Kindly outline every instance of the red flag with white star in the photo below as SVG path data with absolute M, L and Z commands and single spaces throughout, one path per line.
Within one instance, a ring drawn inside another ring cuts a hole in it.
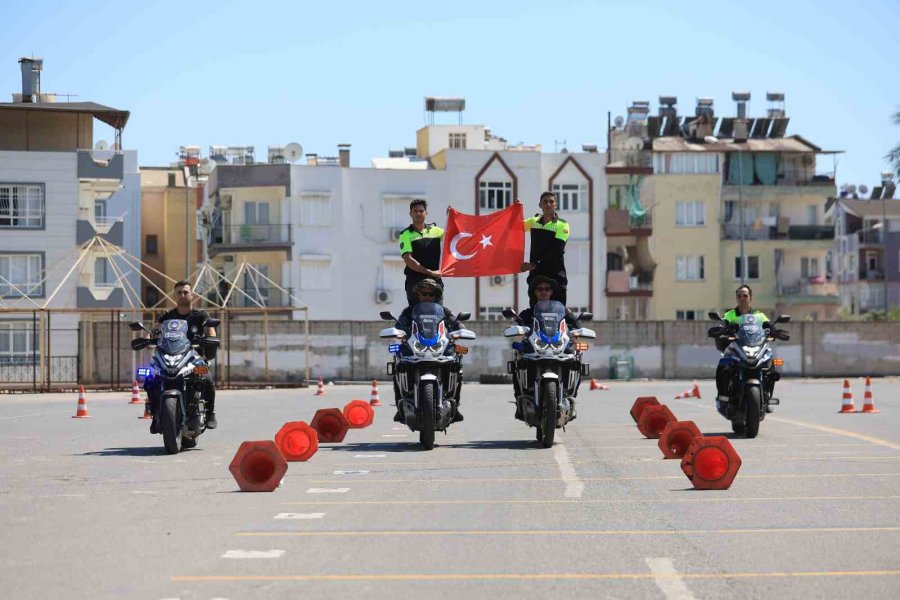
M 444 243 L 441 265 L 441 272 L 444 277 L 469 277 L 514 274 L 519 272 L 524 259 L 525 241 L 523 222 L 523 208 L 521 204 L 515 203 L 505 209 L 485 215 L 467 215 L 450 208 L 447 226 L 445 230 Z

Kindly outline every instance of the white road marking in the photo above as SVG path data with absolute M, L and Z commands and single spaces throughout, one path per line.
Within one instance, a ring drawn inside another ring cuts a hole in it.
M 384 454 L 374 454 L 370 455 L 362 454 L 357 454 L 359 455 L 354 455 L 353 458 L 384 458 L 387 456 Z
M 387 438 L 399 438 L 408 437 L 408 434 L 383 434 L 382 437 Z
M 367 470 L 337 470 L 333 471 L 333 475 L 360 475 L 367 474 L 370 472 Z
M 0 417 L 0 420 L 6 420 L 22 418 L 27 418 L 39 416 L 43 416 L 44 413 L 31 413 L 29 414 L 19 415 L 4 417 Z M 71 411 L 66 411 L 69 412 Z
M 135 490 L 131 490 L 130 493 L 133 494 L 151 494 L 149 495 L 159 494 L 159 492 L 157 491 L 151 491 Z
M 267 550 L 263 551 L 255 550 L 228 550 L 224 555 L 223 553 L 222 558 L 235 559 L 250 559 L 273 558 L 280 558 L 285 554 L 285 550 L 279 550 Z
M 559 443 L 553 446 L 554 457 L 558 465 L 563 480 L 566 484 L 566 488 L 564 494 L 566 498 L 581 498 L 584 486 L 578 477 L 572 464 L 564 444 Z
M 320 519 L 324 517 L 325 513 L 280 513 L 273 518 L 277 519 Z
M 674 567 L 672 559 L 668 558 L 645 558 L 645 561 L 655 578 L 655 583 L 660 589 L 667 600 L 694 600 L 694 598 L 687 588 L 683 580 Z
M 350 488 L 309 488 L 306 493 L 344 493 L 348 492 Z
M 405 430 L 408 428 L 400 426 L 398 427 L 394 426 L 396 427 L 392 427 L 392 430 L 396 430 L 394 431 L 401 430 Z

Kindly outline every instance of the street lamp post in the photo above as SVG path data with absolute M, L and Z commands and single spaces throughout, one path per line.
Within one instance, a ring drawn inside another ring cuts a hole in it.
M 746 282 L 746 275 L 747 267 L 745 255 L 744 239 L 744 217 L 742 193 L 743 181 L 743 151 L 738 147 L 739 174 L 738 179 L 739 209 L 739 221 L 740 263 L 740 282 L 743 286 Z M 719 139 L 714 136 L 705 136 L 703 140 L 707 143 L 718 143 Z

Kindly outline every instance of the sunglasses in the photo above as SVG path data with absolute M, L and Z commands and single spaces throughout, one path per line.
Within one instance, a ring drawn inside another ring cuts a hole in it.
M 535 288 L 535 291 L 540 292 L 547 292 L 552 291 L 552 288 L 548 287 L 539 287 Z
M 432 297 L 432 298 L 436 296 L 436 294 L 432 292 L 424 292 L 420 291 L 419 294 L 420 296 L 425 297 Z

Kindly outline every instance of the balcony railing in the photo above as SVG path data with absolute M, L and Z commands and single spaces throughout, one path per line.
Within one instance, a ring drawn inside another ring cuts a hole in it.
M 830 240 L 834 239 L 834 225 L 790 225 L 788 232 L 788 239 L 795 240 Z
M 811 296 L 836 297 L 838 292 L 836 283 L 830 282 L 824 280 L 820 281 L 807 279 L 799 279 L 788 285 L 780 285 L 779 295 L 784 296 Z
M 857 232 L 860 244 L 882 244 L 882 229 L 864 229 Z
M 653 283 L 653 272 L 641 272 L 634 274 L 624 271 L 607 271 L 607 295 L 612 295 L 627 296 L 631 295 L 640 296 L 647 296 L 652 295 Z
M 834 240 L 834 227 L 830 225 L 790 225 L 786 231 L 770 225 L 761 225 L 749 222 L 744 224 L 744 240 L 765 240 L 784 239 L 802 241 L 807 240 Z M 741 227 L 740 223 L 727 222 L 722 224 L 722 233 L 723 239 L 732 240 L 739 240 Z
M 652 168 L 652 158 L 649 152 L 641 150 L 631 150 L 610 148 L 608 152 L 608 161 L 607 166 L 612 167 L 629 167 Z
M 257 308 L 261 305 L 265 307 L 274 308 L 282 308 L 292 306 L 291 300 L 292 288 L 286 288 L 283 290 L 279 288 L 261 288 L 252 287 L 248 288 L 240 288 L 233 291 L 228 301 L 228 307 L 249 308 Z
M 604 217 L 604 230 L 607 236 L 624 235 L 649 235 L 652 230 L 652 215 L 647 213 L 640 217 L 636 217 L 626 210 L 622 209 L 606 209 Z
M 233 226 L 212 228 L 210 245 L 222 244 L 227 245 L 243 245 L 248 246 L 269 245 L 290 244 L 292 235 L 290 225 L 237 225 Z
M 776 235 L 776 228 L 771 226 L 758 226 L 753 223 L 744 223 L 743 228 L 743 240 L 766 240 L 775 239 Z M 737 240 L 741 239 L 741 227 L 740 223 L 727 222 L 722 224 L 722 238 L 729 240 Z

